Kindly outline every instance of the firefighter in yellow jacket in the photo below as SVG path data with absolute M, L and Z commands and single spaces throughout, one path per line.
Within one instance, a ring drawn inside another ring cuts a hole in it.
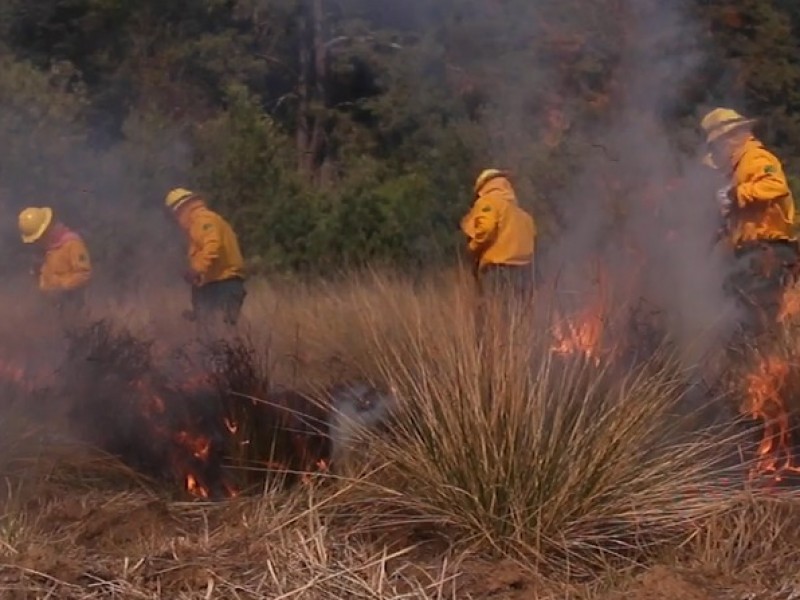
M 533 278 L 533 265 L 536 230 L 533 218 L 519 206 L 515 192 L 506 173 L 497 169 L 486 169 L 477 177 L 474 187 L 476 199 L 470 211 L 462 219 L 461 228 L 468 240 L 468 248 L 473 258 L 475 271 L 480 287 L 484 290 L 510 286 L 514 291 L 525 292 L 530 290 Z
M 18 219 L 18 225 L 23 244 L 38 244 L 44 252 L 38 271 L 38 286 L 42 293 L 53 299 L 66 325 L 75 325 L 85 305 L 85 291 L 92 275 L 92 270 L 89 252 L 82 238 L 76 233 L 55 219 L 54 212 L 50 207 L 29 207 L 20 212 Z
M 795 204 L 781 161 L 753 135 L 754 120 L 745 117 L 733 110 L 725 108 L 716 108 L 708 113 L 701 122 L 710 152 L 705 161 L 720 171 L 725 176 L 725 185 L 716 193 L 724 223 L 723 234 L 735 258 L 735 268 L 729 280 L 729 287 L 746 309 L 749 315 L 748 324 L 758 332 L 770 327 L 777 321 L 786 287 L 791 283 L 798 261 L 798 247 L 793 225 L 795 214 Z
M 225 325 L 234 326 L 238 321 L 246 293 L 244 287 L 245 274 L 244 263 L 237 238 L 230 225 L 219 215 L 208 208 L 203 198 L 189 190 L 177 188 L 170 191 L 165 198 L 165 203 L 187 235 L 189 244 L 188 253 L 189 269 L 185 278 L 192 287 L 192 317 L 205 326 L 221 320 Z

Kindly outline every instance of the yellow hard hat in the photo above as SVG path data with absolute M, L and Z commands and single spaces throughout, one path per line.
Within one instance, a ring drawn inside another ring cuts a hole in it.
M 165 202 L 167 208 L 174 211 L 176 210 L 187 201 L 195 197 L 195 193 L 187 189 L 181 188 L 175 188 L 166 195 Z
M 701 122 L 701 126 L 706 134 L 706 139 L 707 143 L 711 143 L 723 136 L 742 127 L 751 125 L 757 122 L 753 119 L 748 119 L 733 109 L 723 108 L 715 108 L 704 117 Z
M 491 168 L 493 169 L 487 169 L 481 172 L 477 178 L 475 182 L 474 190 L 476 194 L 483 188 L 485 184 L 489 182 L 489 181 L 498 177 L 503 177 L 508 176 L 506 172 L 497 169 Z
M 51 208 L 47 207 L 32 207 L 24 209 L 19 215 L 18 224 L 22 240 L 26 244 L 34 243 L 42 237 L 52 222 L 53 218 L 53 212 Z

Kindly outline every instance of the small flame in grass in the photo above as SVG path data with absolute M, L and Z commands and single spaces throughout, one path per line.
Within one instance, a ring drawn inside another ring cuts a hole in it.
M 186 488 L 188 492 L 197 497 L 205 499 L 209 499 L 209 493 L 207 489 L 199 483 L 197 479 L 192 473 L 186 475 Z
M 554 342 L 550 349 L 555 353 L 561 355 L 571 355 L 582 354 L 593 361 L 598 366 L 600 362 L 600 345 L 603 329 L 603 322 L 601 317 L 587 312 L 574 321 L 561 318 L 557 321 L 553 329 Z
M 175 441 L 182 446 L 191 452 L 194 458 L 204 462 L 208 460 L 210 454 L 211 442 L 209 438 L 205 436 L 194 436 L 185 431 L 180 431 L 175 436 Z
M 754 371 L 746 376 L 747 390 L 747 399 L 743 411 L 750 416 L 763 422 L 763 435 L 758 447 L 756 463 L 750 473 L 751 479 L 770 474 L 774 482 L 781 482 L 783 474 L 789 472 L 800 473 L 800 467 L 794 466 L 790 429 L 789 414 L 782 396 L 782 390 L 789 372 L 789 364 L 784 360 L 775 356 L 769 356 L 762 358 Z
M 226 482 L 224 485 L 226 492 L 227 496 L 230 498 L 237 498 L 239 495 L 239 490 L 237 490 L 234 486 L 229 483 Z
M 122 456 L 123 460 L 136 458 L 138 464 L 152 465 L 155 476 L 169 478 L 188 494 L 206 500 L 238 496 L 240 492 L 226 475 L 224 450 L 232 443 L 246 447 L 252 441 L 248 439 L 239 439 L 246 426 L 246 422 L 217 413 L 213 425 L 207 418 L 215 409 L 218 391 L 209 376 L 191 374 L 185 379 L 175 382 L 156 370 L 146 370 L 136 377 L 123 380 L 124 389 L 119 389 L 118 404 L 123 423 L 134 422 L 144 443 L 141 448 L 131 448 L 131 452 L 141 452 L 141 456 Z M 0 359 L 0 384 L 12 384 L 22 389 L 35 389 L 32 384 L 41 385 L 41 380 L 18 363 Z M 281 474 L 296 474 L 304 468 L 294 466 L 294 458 L 305 461 L 308 457 L 304 454 L 281 462 L 263 463 L 266 468 Z M 308 481 L 313 481 L 313 474 L 328 472 L 329 464 L 317 454 L 308 466 Z M 95 443 L 105 444 L 105 439 L 101 434 Z M 250 399 L 257 406 L 257 399 Z
M 215 446 L 211 436 L 194 431 L 195 424 L 175 422 L 176 415 L 181 415 L 180 411 L 169 410 L 168 402 L 179 399 L 173 396 L 177 394 L 189 394 L 202 392 L 207 388 L 197 387 L 203 380 L 198 376 L 187 383 L 164 389 L 156 387 L 150 379 L 144 378 L 133 383 L 132 387 L 137 393 L 136 400 L 139 412 L 145 419 L 148 434 L 155 440 L 165 441 L 168 454 L 166 458 L 178 482 L 182 482 L 187 492 L 196 497 L 204 499 L 211 498 L 212 485 L 216 496 L 218 487 L 231 497 L 235 491 L 233 487 L 225 481 L 224 476 L 218 475 L 219 465 L 216 457 L 212 457 Z
M 552 330 L 553 340 L 551 351 L 556 354 L 564 356 L 582 355 L 599 366 L 603 353 L 602 342 L 605 326 L 606 309 L 608 305 L 608 274 L 604 265 L 598 262 L 595 266 L 596 276 L 594 280 L 596 287 L 584 308 L 568 319 L 558 313 Z

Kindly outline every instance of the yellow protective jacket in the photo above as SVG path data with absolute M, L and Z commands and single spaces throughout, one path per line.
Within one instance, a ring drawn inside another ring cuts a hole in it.
M 795 240 L 793 225 L 795 214 L 795 204 L 782 165 L 777 157 L 763 147 L 761 142 L 752 137 L 732 156 L 733 170 L 733 198 L 734 204 L 728 216 L 728 226 L 730 234 L 730 240 L 734 247 L 756 240 Z
M 39 274 L 39 289 L 44 292 L 72 291 L 86 285 L 91 279 L 91 264 L 89 252 L 84 242 L 79 236 L 62 225 L 56 225 L 54 230 L 50 237 L 46 247 L 44 259 Z
M 181 214 L 180 223 L 189 238 L 188 256 L 191 269 L 199 276 L 198 286 L 234 278 L 245 278 L 244 263 L 237 238 L 230 225 L 218 214 L 210 210 L 201 202 Z
M 476 259 L 479 269 L 492 265 L 526 265 L 532 261 L 536 235 L 535 223 L 532 217 L 518 205 L 515 193 L 508 179 L 500 176 L 487 182 L 478 192 L 478 197 L 470 211 L 461 221 L 461 228 L 469 241 L 468 247 Z

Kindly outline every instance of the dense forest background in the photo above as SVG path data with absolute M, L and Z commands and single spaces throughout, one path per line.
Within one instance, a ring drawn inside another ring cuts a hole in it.
M 164 193 L 173 186 L 197 187 L 236 226 L 253 269 L 310 271 L 368 262 L 412 266 L 452 261 L 462 246 L 456 224 L 472 200 L 471 182 L 482 167 L 499 166 L 512 170 L 524 204 L 537 215 L 544 244 L 565 234 L 575 220 L 576 199 L 629 196 L 668 204 L 673 178 L 702 151 L 696 121 L 705 109 L 722 102 L 762 119 L 758 132 L 780 155 L 795 178 L 800 172 L 800 2 L 787 0 L 0 0 L 0 197 L 3 268 L 15 268 L 16 212 L 21 206 L 49 204 L 89 239 L 98 264 L 118 275 L 165 262 L 165 256 L 183 251 L 161 209 Z M 642 160 L 652 142 L 660 149 Z

